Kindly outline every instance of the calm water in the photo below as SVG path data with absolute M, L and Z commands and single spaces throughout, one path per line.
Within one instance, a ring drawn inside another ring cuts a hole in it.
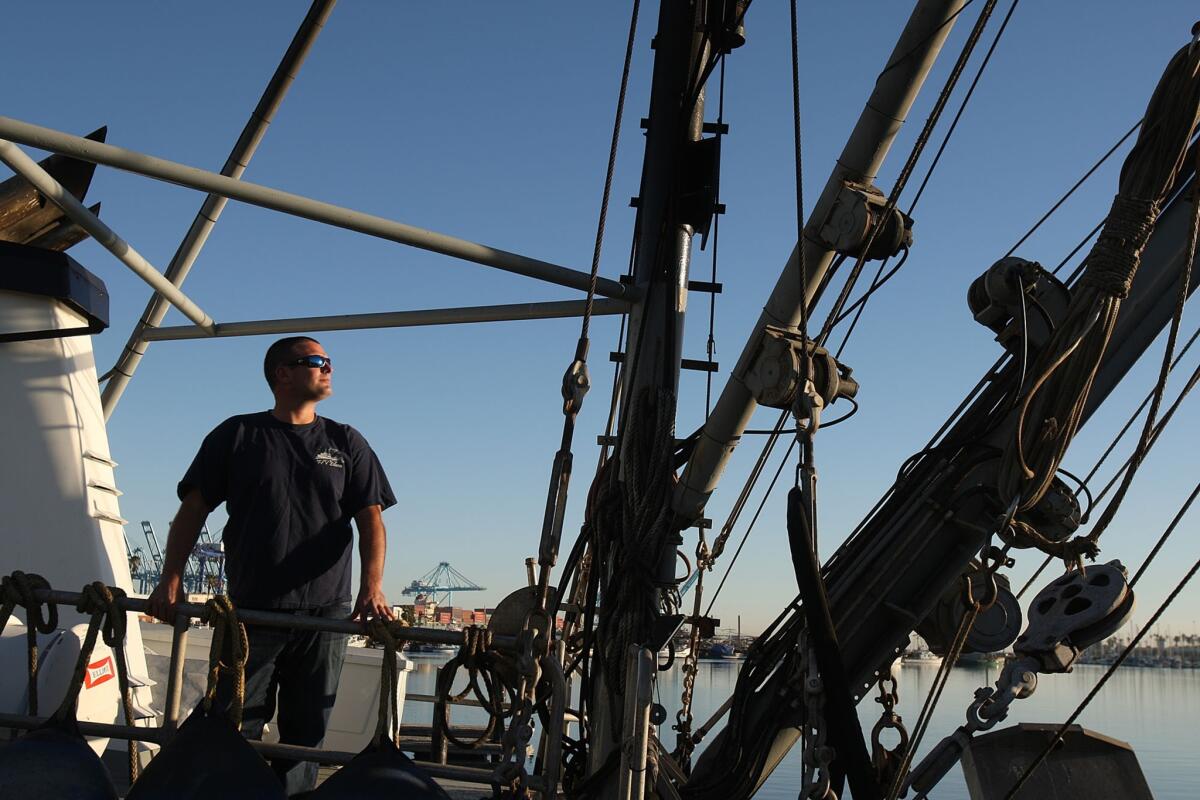
M 1156 800 L 1194 800 L 1200 779 L 1197 723 L 1200 719 L 1200 670 L 1123 668 L 1117 672 L 1078 720 L 1085 727 L 1130 743 L 1134 749 Z M 1102 675 L 1104 667 L 1078 666 L 1073 674 L 1042 677 L 1034 697 L 1014 703 L 1005 725 L 1017 722 L 1062 723 Z M 977 687 L 993 683 L 996 670 L 979 667 L 954 668 L 918 756 L 964 721 L 963 714 Z M 706 720 L 732 692 L 741 661 L 700 661 L 693 704 L 696 727 Z M 914 724 L 937 668 L 908 666 L 901 671 L 899 712 L 910 727 Z M 799 787 L 799 751 L 795 747 L 756 796 L 770 800 L 795 798 Z M 437 666 L 447 659 L 416 656 L 408 681 L 408 692 L 432 695 Z M 682 689 L 682 675 L 677 667 L 659 675 L 659 702 L 666 707 L 673 723 Z M 939 800 L 967 800 L 968 795 L 960 768 L 954 769 L 932 794 Z M 433 708 L 428 704 L 407 702 L 403 719 L 409 723 L 427 723 Z M 878 717 L 878 704 L 864 699 L 859 708 L 867 733 Z M 480 720 L 473 709 L 455 710 L 454 719 L 467 723 Z M 663 737 L 669 747 L 674 745 L 674 732 L 667 729 Z

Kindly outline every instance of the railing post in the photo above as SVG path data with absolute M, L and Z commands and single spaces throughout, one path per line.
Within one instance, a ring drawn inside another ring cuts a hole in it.
M 631 678 L 636 677 L 636 683 L 625 687 L 625 717 L 622 731 L 621 762 L 619 777 L 618 800 L 643 800 L 644 795 L 650 723 L 650 709 L 653 698 L 653 680 L 656 669 L 656 656 L 651 650 L 631 644 L 628 651 L 625 674 Z
M 431 720 L 431 749 L 430 760 L 445 765 L 448 761 L 448 741 L 441 721 L 446 720 L 448 726 L 448 715 L 449 711 L 446 698 L 439 695 L 433 705 L 433 716 Z M 439 679 L 441 670 L 445 667 L 438 667 Z
M 162 727 L 172 735 L 178 726 L 186 659 L 186 648 L 190 625 L 190 618 L 183 614 L 177 614 L 174 622 L 163 723 Z

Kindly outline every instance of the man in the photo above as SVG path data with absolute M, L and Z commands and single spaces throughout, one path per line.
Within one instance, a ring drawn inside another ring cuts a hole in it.
M 225 501 L 229 517 L 223 536 L 230 597 L 237 607 L 343 619 L 393 616 L 381 588 L 387 537 L 380 513 L 396 501 L 376 455 L 356 429 L 316 415 L 316 404 L 331 394 L 332 362 L 318 341 L 307 337 L 289 337 L 273 343 L 264 358 L 264 374 L 276 401 L 270 411 L 231 417 L 209 433 L 178 487 L 181 506 L 171 526 L 161 581 L 147 601 L 152 615 L 172 622 L 176 603 L 185 599 L 182 583 L 183 570 L 209 512 Z M 249 626 L 243 734 L 258 739 L 279 702 L 278 728 L 281 742 L 317 747 L 321 744 L 334 701 L 346 646 L 345 635 Z M 314 788 L 317 764 L 277 761 L 272 764 L 290 794 Z M 350 606 L 352 517 L 359 534 L 361 581 L 354 605 Z

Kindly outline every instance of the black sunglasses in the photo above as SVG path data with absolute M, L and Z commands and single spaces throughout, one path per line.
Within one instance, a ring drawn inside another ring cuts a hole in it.
M 317 369 L 322 369 L 326 367 L 332 367 L 332 361 L 328 356 L 318 355 L 310 355 L 301 357 L 289 362 L 285 362 L 284 366 L 294 367 L 295 366 L 302 366 Z

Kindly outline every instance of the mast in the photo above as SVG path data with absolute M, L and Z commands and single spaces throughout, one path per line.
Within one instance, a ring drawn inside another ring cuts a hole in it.
M 640 300 L 631 311 L 623 373 L 617 455 L 619 466 L 615 479 L 629 489 L 620 493 L 626 502 L 656 477 L 643 479 L 644 474 L 662 472 L 646 463 L 655 460 L 661 465 L 667 452 L 649 456 L 643 431 L 656 443 L 672 447 L 692 237 L 706 229 L 715 207 L 716 140 L 702 140 L 704 92 L 696 83 L 712 53 L 712 37 L 705 32 L 705 10 L 714 5 L 686 0 L 663 0 L 660 6 L 657 32 L 651 45 L 655 52 L 644 159 L 637 206 L 636 247 L 631 281 Z M 623 730 L 624 720 L 612 720 L 613 710 L 627 707 L 623 697 L 632 693 L 638 659 L 619 659 L 626 673 L 617 682 L 601 670 L 593 693 L 589 771 L 594 772 L 606 762 L 615 747 L 614 730 Z M 664 525 L 657 529 L 625 531 L 645 541 L 670 536 L 670 545 L 643 549 L 661 551 L 662 557 L 650 570 L 672 581 L 677 532 Z M 612 558 L 597 564 L 605 581 L 621 569 L 620 559 L 640 557 L 617 546 Z M 598 609 L 602 627 L 624 614 L 615 598 L 603 596 Z M 642 630 L 632 642 L 642 648 L 649 645 Z M 618 790 L 616 779 L 607 782 L 605 794 Z M 669 489 L 665 488 L 660 506 L 669 502 Z M 603 649 L 592 656 L 598 661 L 605 661 Z M 670 470 L 660 476 L 668 487 Z

